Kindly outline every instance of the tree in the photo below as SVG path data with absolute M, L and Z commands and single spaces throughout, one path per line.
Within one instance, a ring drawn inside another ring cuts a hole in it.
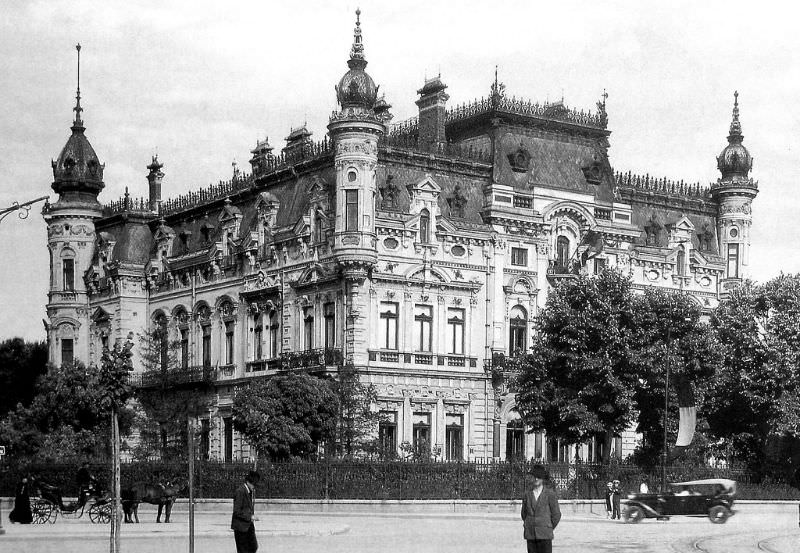
M 140 408 L 136 421 L 141 438 L 134 451 L 134 457 L 145 458 L 155 455 L 162 458 L 183 457 L 187 451 L 188 431 L 187 420 L 206 412 L 210 400 L 208 393 L 212 387 L 210 379 L 181 379 L 195 369 L 183 365 L 181 357 L 181 341 L 171 340 L 165 325 L 157 325 L 154 329 L 139 336 L 143 377 L 150 385 L 141 387 L 135 393 Z
M 754 469 L 761 470 L 767 462 L 770 442 L 782 438 L 797 438 L 800 425 L 800 281 L 800 275 L 782 275 L 761 286 L 748 281 L 732 291 L 714 312 L 711 322 L 722 346 L 725 364 L 709 383 L 709 393 L 704 408 L 708 412 L 709 434 L 717 440 L 717 452 L 733 460 L 745 461 Z M 793 464 L 796 469 L 800 459 L 779 459 L 783 465 Z
M 48 350 L 46 342 L 26 342 L 20 338 L 13 338 L 0 342 L 0 418 L 4 417 L 19 404 L 25 406 L 29 405 L 35 395 L 37 378 L 47 372 Z
M 699 308 L 686 296 L 648 288 L 643 294 L 634 294 L 630 279 L 613 270 L 606 270 L 593 279 L 583 276 L 562 283 L 549 296 L 544 310 L 537 320 L 537 332 L 531 352 L 511 362 L 519 372 L 515 385 L 517 408 L 525 425 L 534 430 L 546 430 L 549 435 L 570 443 L 580 443 L 603 432 L 608 445 L 613 434 L 618 434 L 636 422 L 639 430 L 652 437 L 663 434 L 662 426 L 666 348 L 669 343 L 673 376 L 696 382 L 698 375 L 709 375 L 715 365 L 710 333 L 699 323 Z
M 236 392 L 233 402 L 234 428 L 241 432 L 260 455 L 266 455 L 275 460 L 312 456 L 320 443 L 334 436 L 339 405 L 338 398 L 326 380 L 303 374 L 289 374 L 253 381 Z
M 47 373 L 37 380 L 35 396 L 28 406 L 19 405 L 0 422 L 0 442 L 7 444 L 14 455 L 35 457 L 44 461 L 80 456 L 95 456 L 108 453 L 108 443 L 106 439 L 109 429 L 108 410 L 104 400 L 100 368 L 95 366 L 86 367 L 78 362 L 73 365 L 49 366 Z M 120 413 L 120 424 L 123 433 L 128 433 L 133 416 L 130 410 L 122 409 Z
M 346 364 L 339 369 L 336 379 L 329 382 L 338 399 L 339 410 L 336 422 L 335 439 L 336 454 L 350 456 L 357 452 L 367 449 L 374 449 L 374 431 L 380 419 L 380 414 L 375 407 L 377 400 L 377 393 L 373 384 L 364 384 L 361 380 L 359 370 L 353 364 Z

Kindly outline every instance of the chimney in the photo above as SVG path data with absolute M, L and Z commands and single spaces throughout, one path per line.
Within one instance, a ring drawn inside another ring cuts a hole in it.
M 420 99 L 416 101 L 419 111 L 418 121 L 419 135 L 420 146 L 436 151 L 437 146 L 446 142 L 445 129 L 446 103 L 450 96 L 443 91 L 448 87 L 441 81 L 440 76 L 430 79 L 426 79 L 424 86 L 418 92 Z
M 152 163 L 146 167 L 150 170 L 147 178 L 149 185 L 149 210 L 156 212 L 160 212 L 161 196 L 161 185 L 164 174 L 161 170 L 163 164 L 159 162 L 156 155 L 152 157 Z

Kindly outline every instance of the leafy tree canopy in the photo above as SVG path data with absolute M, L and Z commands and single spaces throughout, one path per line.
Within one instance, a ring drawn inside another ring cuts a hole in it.
M 800 275 L 781 275 L 762 285 L 749 282 L 731 291 L 712 316 L 711 323 L 719 338 L 724 356 L 724 365 L 709 383 L 709 387 L 724 393 L 709 394 L 704 405 L 711 435 L 718 440 L 720 452 L 741 460 L 747 460 L 753 466 L 761 465 L 765 459 L 767 442 L 780 436 L 797 437 L 800 427 Z
M 339 402 L 328 381 L 304 374 L 290 374 L 254 381 L 237 391 L 233 400 L 234 427 L 245 435 L 248 441 L 261 455 L 267 455 L 274 460 L 309 456 L 315 453 L 317 447 L 321 442 L 334 436 L 339 408 Z
M 36 379 L 47 371 L 48 351 L 46 342 L 26 342 L 20 338 L 14 338 L 0 342 L 0 417 L 4 416 L 15 408 L 16 404 L 29 405 L 35 394 Z

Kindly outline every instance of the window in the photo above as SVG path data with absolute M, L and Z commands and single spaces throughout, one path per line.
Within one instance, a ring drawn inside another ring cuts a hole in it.
M 70 258 L 62 259 L 63 277 L 63 291 L 75 291 L 74 272 L 74 259 Z
M 223 453 L 225 462 L 231 462 L 233 459 L 233 421 L 232 417 L 223 417 L 224 437 L 224 451 Z
M 422 243 L 430 243 L 430 215 L 427 209 L 423 209 L 420 214 L 419 233 L 419 241 Z
M 323 220 L 321 216 L 317 214 L 314 221 L 314 242 L 319 243 L 323 242 L 324 238 Z
M 511 310 L 510 317 L 509 336 L 510 340 L 509 345 L 509 355 L 513 357 L 520 353 L 525 353 L 527 349 L 526 341 L 527 327 L 527 312 L 520 306 L 516 306 Z
M 277 357 L 279 352 L 278 343 L 279 328 L 278 315 L 276 311 L 272 311 L 269 316 L 269 347 L 270 345 L 269 354 L 269 358 L 273 358 Z
M 329 349 L 335 347 L 336 338 L 335 331 L 336 333 L 335 316 L 335 303 L 331 302 L 323 304 L 324 324 L 324 347 Z
M 188 368 L 189 354 L 189 341 L 188 336 L 189 334 L 188 329 L 181 329 L 180 332 L 181 359 L 181 367 L 184 369 Z
M 607 265 L 607 260 L 604 258 L 596 258 L 598 257 L 594 258 L 594 273 L 597 274 L 601 273 L 606 267 Z
M 159 359 L 161 371 L 168 371 L 169 355 L 168 332 L 166 315 L 161 314 L 156 317 L 155 322 L 154 338 L 159 349 Z
M 452 460 L 459 461 L 463 459 L 463 415 L 459 414 L 446 414 L 446 449 L 445 456 L 447 460 Z
M 234 364 L 234 322 L 232 321 L 226 321 L 225 324 L 225 349 L 226 353 L 225 360 L 226 364 Z
M 460 355 L 464 355 L 464 309 L 448 308 L 447 313 L 448 317 L 447 322 L 448 327 L 449 353 Z
M 379 444 L 383 455 L 392 456 L 396 453 L 397 447 L 397 412 L 393 411 L 382 411 L 380 414 L 381 418 L 379 422 Z
M 358 190 L 345 190 L 345 231 L 354 231 L 358 230 Z
M 380 307 L 380 313 L 381 325 L 383 336 L 382 348 L 395 350 L 398 348 L 397 344 L 398 322 L 398 304 L 391 302 L 381 302 Z
M 202 363 L 204 367 L 211 367 L 211 324 L 207 324 L 202 326 Z
M 524 447 L 524 429 L 520 419 L 508 421 L 506 433 L 506 460 L 521 460 L 525 458 Z
M 312 350 L 314 346 L 313 334 L 314 330 L 314 321 L 313 310 L 310 306 L 304 309 L 304 333 L 303 337 L 304 341 L 304 350 Z
M 686 273 L 685 267 L 686 261 L 686 255 L 684 250 L 682 247 L 678 250 L 676 262 L 677 268 L 676 266 L 676 271 L 679 276 L 684 276 Z
M 413 418 L 413 423 L 412 444 L 414 451 L 422 453 L 430 453 L 430 447 L 431 429 L 430 420 L 430 413 L 414 413 Z
M 527 266 L 528 264 L 527 258 L 528 250 L 525 248 L 521 248 L 511 247 L 511 264 L 517 266 Z
M 210 421 L 207 419 L 202 419 L 201 422 L 200 445 L 200 455 L 202 460 L 208 460 L 210 456 Z
M 263 358 L 263 317 L 260 315 L 256 315 L 256 322 L 253 331 L 253 359 L 258 360 Z
M 68 366 L 73 364 L 74 360 L 74 350 L 73 339 L 61 338 L 61 360 L 62 366 Z
M 416 346 L 415 350 L 426 352 L 432 351 L 431 343 L 432 341 L 432 306 L 422 305 L 415 305 L 414 312 L 416 331 Z
M 569 239 L 563 236 L 558 236 L 556 246 L 556 251 L 557 257 L 556 262 L 557 266 L 562 268 L 566 268 L 569 260 Z
M 727 274 L 728 278 L 739 278 L 739 244 L 728 244 L 727 261 Z

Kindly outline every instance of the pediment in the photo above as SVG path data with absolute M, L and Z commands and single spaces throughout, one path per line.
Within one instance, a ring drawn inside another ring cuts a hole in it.
M 441 188 L 430 175 L 426 175 L 423 179 L 415 183 L 407 185 L 408 194 L 430 194 L 438 196 L 441 192 Z
M 90 318 L 96 324 L 100 323 L 109 322 L 110 318 L 110 314 L 105 310 L 101 307 L 98 307 L 93 313 Z
M 674 223 L 674 228 L 679 231 L 693 232 L 695 228 L 694 224 L 691 221 L 688 217 L 684 216 Z

